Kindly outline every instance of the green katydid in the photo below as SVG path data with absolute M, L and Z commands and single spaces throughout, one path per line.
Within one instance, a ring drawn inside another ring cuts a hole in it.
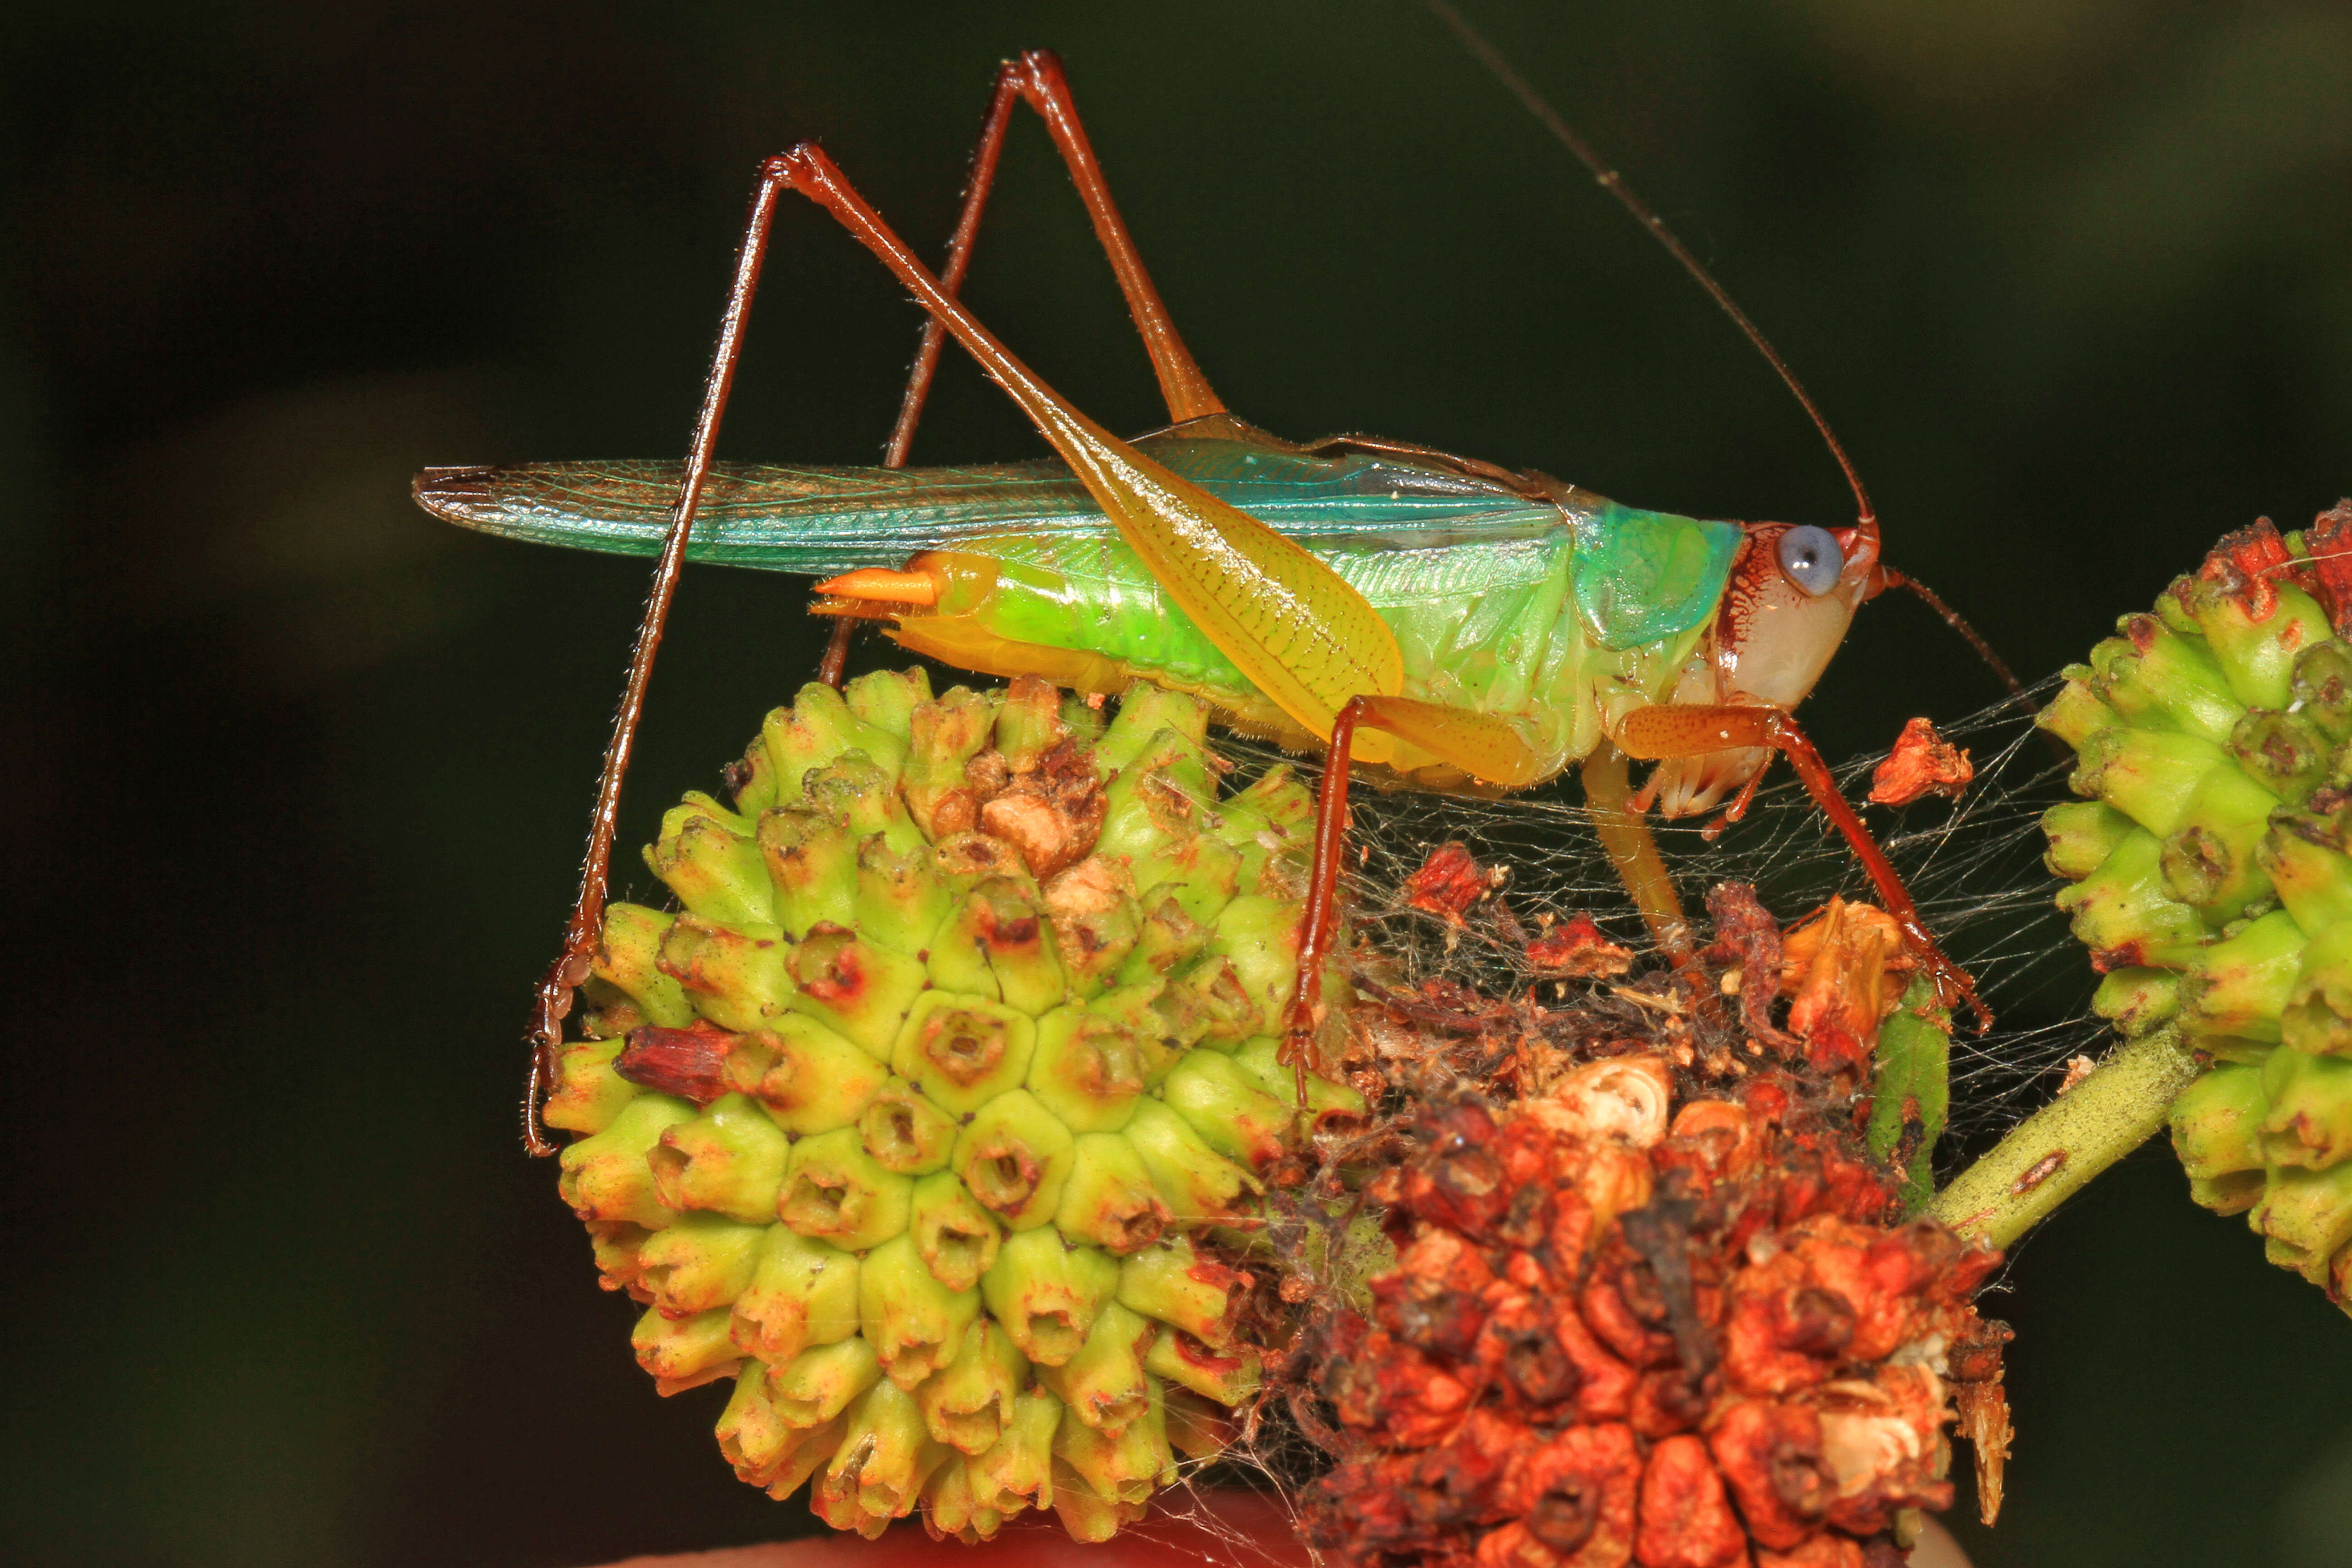
M 1854 487 L 1860 516 L 1851 528 L 1709 521 L 1624 507 L 1558 480 L 1399 443 L 1348 436 L 1306 446 L 1276 439 L 1227 413 L 1175 331 L 1116 209 L 1055 58 L 1034 50 L 1001 68 L 947 266 L 934 276 L 812 143 L 761 166 L 686 464 L 578 463 L 425 470 L 415 494 L 434 515 L 493 533 L 661 558 L 604 766 L 580 890 L 562 952 L 540 987 L 532 1028 L 541 1071 L 595 951 L 618 802 L 653 658 L 683 562 L 709 561 L 819 575 L 817 612 L 883 621 L 903 647 L 983 674 L 1043 676 L 1081 691 L 1115 694 L 1141 679 L 1200 695 L 1237 730 L 1325 754 L 1307 912 L 1283 1057 L 1303 1075 L 1335 910 L 1350 760 L 1434 786 L 1531 787 L 1579 764 L 1602 843 L 1665 952 L 1689 953 L 1679 903 L 1643 818 L 1744 809 L 1773 752 L 1783 752 L 1856 856 L 1938 991 L 1990 1021 L 1968 975 L 1940 952 L 1895 872 L 1790 714 L 1827 666 L 1859 604 L 1905 579 L 1880 561 L 1880 531 L 1858 477 L 1794 376 L 1712 279 L 1548 109 L 1474 37 L 1486 59 L 1727 308 L 1805 404 Z M 878 468 L 714 465 L 713 451 L 778 198 L 789 189 L 817 202 L 891 270 L 929 315 L 887 465 Z M 1056 395 L 957 300 L 1013 107 L 1025 101 L 1042 116 L 1091 216 L 1157 373 L 1171 424 L 1134 441 L 1116 437 Z M 950 336 L 1015 400 L 1060 459 L 950 468 L 903 467 L 942 342 Z M 1659 763 L 1638 794 L 1627 783 L 1627 758 Z M 527 1108 L 528 1141 L 547 1149 Z M 842 636 L 826 670 L 837 684 Z

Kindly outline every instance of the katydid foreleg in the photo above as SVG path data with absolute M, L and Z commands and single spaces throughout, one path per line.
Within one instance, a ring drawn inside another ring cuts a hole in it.
M 1927 971 L 1946 1005 L 1965 1001 L 1983 1026 L 1990 1026 L 1990 1014 L 1976 992 L 1972 977 L 1941 952 L 1895 869 L 1838 788 L 1829 766 L 1790 714 L 1778 707 L 1661 705 L 1638 710 L 1622 721 L 1615 741 L 1630 756 L 1650 760 L 1697 755 L 1739 748 L 1768 748 L 1786 754 L 1813 802 L 1837 829 L 1871 879 L 1883 905 L 1895 921 L 1910 951 Z

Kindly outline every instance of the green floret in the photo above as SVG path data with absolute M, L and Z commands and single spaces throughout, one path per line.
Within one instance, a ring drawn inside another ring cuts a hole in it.
M 2225 539 L 2196 576 L 2177 580 L 2150 616 L 2131 616 L 2076 669 L 2040 722 L 2078 750 L 2074 789 L 2089 799 L 2046 814 L 2051 869 L 2074 881 L 2058 899 L 2105 973 L 2093 1006 L 2129 1039 L 2147 1041 L 2170 1027 L 2210 1069 L 2188 1084 L 2171 1106 L 2172 1136 L 2197 1202 L 2222 1213 L 2245 1213 L 2273 1259 L 2339 1294 L 2352 1276 L 2352 859 L 2347 853 L 2352 803 L 2352 652 L 2330 623 L 2300 536 L 2279 537 L 2265 523 Z

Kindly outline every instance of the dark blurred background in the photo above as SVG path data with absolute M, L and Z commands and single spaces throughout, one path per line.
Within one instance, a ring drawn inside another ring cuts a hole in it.
M 809 1522 L 730 1479 L 709 1436 L 718 1390 L 658 1402 L 627 1354 L 628 1306 L 595 1291 L 582 1235 L 515 1137 L 524 1002 L 557 936 L 644 569 L 458 534 L 412 510 L 406 482 L 423 464 L 680 452 L 756 159 L 815 136 L 927 253 L 944 240 L 992 62 L 1036 43 L 1064 50 L 1101 155 L 1179 322 L 1230 403 L 1286 435 L 1365 428 L 1549 471 L 1641 505 L 1712 515 L 1845 521 L 1843 482 L 1784 392 L 1694 289 L 1411 0 L 1093 5 L 89 4 L 16 10 L 0 58 L 0 584 L 10 654 L 5 852 L 16 896 L 8 1089 L 11 1200 L 0 1540 L 26 1564 L 558 1564 L 778 1537 Z M 2050 672 L 2258 512 L 2294 526 L 2352 485 L 2352 14 L 2340 5 L 2158 0 L 1630 0 L 1569 6 L 1465 0 L 1469 11 L 1656 202 L 1808 376 L 1876 492 L 1894 559 L 1964 608 L 2022 672 Z M 2196 1211 L 2160 1149 L 2118 1171 L 2021 1250 L 2009 1279 L 2019 1443 L 2000 1529 L 1958 1525 L 1983 1564 L 2352 1563 L 2352 1321 L 2262 1258 L 2243 1226 Z M 785 208 L 723 453 L 873 461 L 918 322 L 883 275 L 811 208 Z M 1037 127 L 1020 122 L 969 297 L 1018 353 L 1113 427 L 1157 423 L 1151 384 L 1104 266 Z M 698 568 L 685 582 L 629 805 L 632 846 L 810 673 L 816 647 L 794 580 Z M 1959 714 L 1993 694 L 1983 670 L 1915 605 L 1874 607 L 1807 712 L 1832 755 L 1880 746 L 1910 713 Z M 1006 402 L 952 354 L 918 461 L 1041 452 Z

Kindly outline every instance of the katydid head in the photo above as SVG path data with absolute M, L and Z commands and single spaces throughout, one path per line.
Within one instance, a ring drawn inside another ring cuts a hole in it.
M 1746 542 L 1734 565 L 1713 628 L 1690 657 L 1670 700 L 1675 704 L 1796 707 L 1810 692 L 1843 639 L 1854 611 L 1873 591 L 1878 574 L 1878 531 L 1861 526 L 1833 531 L 1805 525 L 1746 523 Z M 1771 757 L 1767 749 L 1741 748 L 1663 761 L 1648 786 L 1664 816 L 1676 817 L 1709 811 L 1759 773 Z
M 1833 531 L 1805 525 L 1759 523 L 1747 525 L 1747 547 L 1733 570 L 1712 638 L 1722 702 L 1761 702 L 1792 710 L 1808 695 L 1844 637 L 1854 610 L 1870 593 L 1877 559 L 1876 531 L 1855 528 Z

